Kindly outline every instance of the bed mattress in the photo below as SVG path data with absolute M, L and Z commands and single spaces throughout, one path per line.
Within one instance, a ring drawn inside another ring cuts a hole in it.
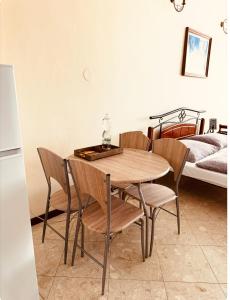
M 207 182 L 224 188 L 227 188 L 227 174 L 220 173 L 204 169 L 198 167 L 195 163 L 188 162 L 187 161 L 183 171 L 183 175 Z M 219 150 L 218 152 L 207 157 L 199 161 L 200 162 L 213 158 L 218 155 Z

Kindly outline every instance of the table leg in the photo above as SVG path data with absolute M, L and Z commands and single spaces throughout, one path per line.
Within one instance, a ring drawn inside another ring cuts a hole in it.
M 149 242 L 148 239 L 149 223 L 149 218 L 147 208 L 145 203 L 143 194 L 141 189 L 141 185 L 140 183 L 137 185 L 140 198 L 142 204 L 146 219 L 146 232 L 145 249 L 145 256 L 147 259 L 148 255 L 148 246 Z

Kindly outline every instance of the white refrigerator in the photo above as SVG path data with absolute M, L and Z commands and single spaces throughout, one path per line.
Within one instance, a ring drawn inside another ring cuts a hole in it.
M 13 67 L 10 65 L 0 65 L 0 300 L 35 300 L 39 299 L 36 274 L 32 234 L 30 223 L 30 219 L 28 199 L 26 189 L 24 161 L 20 132 L 17 102 Z

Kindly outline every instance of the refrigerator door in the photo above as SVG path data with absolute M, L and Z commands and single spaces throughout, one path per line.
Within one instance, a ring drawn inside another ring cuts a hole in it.
M 4 151 L 22 147 L 21 146 L 20 131 L 18 126 L 19 122 L 18 117 L 18 112 L 16 94 L 13 66 L 9 65 L 0 65 L 0 151 Z
M 38 300 L 39 298 L 36 275 L 34 253 L 30 220 L 28 200 L 26 191 L 24 165 L 23 154 L 21 153 L 0 157 L 0 298 L 6 300 Z

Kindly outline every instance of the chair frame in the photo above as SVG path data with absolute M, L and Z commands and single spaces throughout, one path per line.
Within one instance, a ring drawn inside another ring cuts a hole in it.
M 149 151 L 150 149 L 151 141 L 148 136 L 147 136 L 141 131 L 127 131 L 129 132 L 124 132 L 119 134 L 119 146 L 122 147 L 122 139 L 126 134 L 126 138 L 131 138 L 127 136 L 129 135 L 138 136 L 144 137 L 146 145 L 142 149 L 136 145 L 133 145 L 133 147 L 127 147 L 131 149 L 136 149 L 145 151 Z M 112 190 L 116 190 L 114 189 L 118 188 L 119 191 L 118 192 L 121 199 L 125 200 L 125 189 L 127 188 L 116 187 L 117 186 L 112 186 Z M 125 146 L 124 148 L 126 148 Z
M 111 241 L 118 233 L 112 233 L 111 230 L 111 187 L 110 174 L 105 174 L 106 176 L 105 185 L 106 183 L 107 205 L 107 227 L 105 235 L 104 233 L 105 238 L 104 245 L 104 251 L 103 264 L 99 261 L 88 252 L 84 248 L 84 225 L 82 221 L 82 217 L 87 204 L 83 209 L 81 197 L 78 185 L 73 174 L 72 168 L 70 163 L 68 160 L 69 169 L 73 179 L 75 188 L 77 193 L 79 205 L 79 211 L 78 218 L 76 226 L 74 241 L 72 256 L 72 262 L 71 264 L 73 267 L 76 254 L 76 249 L 80 247 L 81 253 L 81 258 L 85 254 L 89 257 L 100 266 L 101 266 L 103 270 L 102 279 L 102 295 L 104 295 L 106 275 L 108 255 L 110 249 Z M 141 242 L 143 262 L 145 260 L 144 233 L 144 220 L 140 218 L 140 223 L 134 222 L 141 227 Z M 82 227 L 81 241 L 81 245 L 78 244 L 78 239 L 80 227 Z
M 189 153 L 190 149 L 188 148 L 185 154 L 180 170 L 176 179 L 175 181 L 174 179 L 174 186 L 173 191 L 174 191 L 176 195 L 176 200 L 175 198 L 176 204 L 176 214 L 175 214 L 168 210 L 160 206 L 153 209 L 151 206 L 146 203 L 147 206 L 150 206 L 150 214 L 149 218 L 150 218 L 152 222 L 151 233 L 150 245 L 149 256 L 153 255 L 152 254 L 154 237 L 155 226 L 155 222 L 160 210 L 163 210 L 168 213 L 176 217 L 177 219 L 178 234 L 180 234 L 180 214 L 179 195 L 179 185 L 184 167 Z M 152 149 L 153 154 L 154 152 L 154 144 L 153 142 Z M 157 211 L 158 209 L 158 213 Z
M 44 148 L 37 148 L 37 149 L 45 175 L 48 186 L 47 202 L 46 203 L 45 218 L 40 218 L 44 221 L 43 227 L 42 238 L 42 242 L 43 244 L 45 240 L 46 228 L 47 226 L 52 230 L 60 237 L 65 240 L 64 253 L 64 263 L 65 265 L 67 261 L 68 247 L 69 234 L 70 220 L 71 213 L 73 213 L 76 211 L 71 211 L 71 197 L 69 181 L 67 165 L 67 160 L 63 158 L 63 165 L 65 178 L 66 182 L 67 192 L 67 206 L 66 215 L 67 213 L 66 220 L 66 225 L 65 236 L 64 236 L 58 232 L 55 228 L 48 223 L 48 219 L 50 206 L 51 194 L 52 190 L 51 177 L 47 176 L 45 167 L 42 160 L 42 156 L 40 152 L 40 149 L 44 149 Z M 47 149 L 45 149 L 45 150 L 51 151 Z
M 175 214 L 168 210 L 162 207 L 163 206 L 153 208 L 144 200 L 144 196 L 141 190 L 141 185 L 137 185 L 139 197 L 134 199 L 139 200 L 141 208 L 143 204 L 143 209 L 145 214 L 146 220 L 146 257 L 151 256 L 152 254 L 154 237 L 155 221 L 161 209 L 172 215 L 178 218 L 177 219 L 178 234 L 180 234 L 180 216 L 179 195 L 179 185 L 183 170 L 190 150 L 191 149 L 187 148 L 185 155 L 178 174 L 176 180 L 174 178 L 174 186 L 173 191 L 175 192 L 176 196 L 176 214 Z M 151 232 L 149 255 L 148 254 L 148 242 L 147 244 L 148 238 L 147 240 L 148 232 L 148 219 L 152 220 Z M 125 197 L 129 195 L 128 191 L 124 191 L 125 195 Z M 147 207 L 150 207 L 150 214 L 148 214 L 147 209 Z M 152 149 L 153 154 L 154 152 L 154 144 L 153 142 Z

